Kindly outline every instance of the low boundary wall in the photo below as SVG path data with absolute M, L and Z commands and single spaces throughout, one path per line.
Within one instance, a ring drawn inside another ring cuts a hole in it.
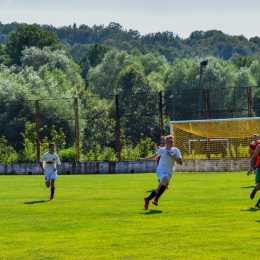
M 156 161 L 145 161 L 141 162 L 135 161 L 130 162 L 79 162 L 81 163 L 73 162 L 66 162 L 61 164 L 58 174 L 93 174 L 97 173 L 104 174 L 131 173 L 139 173 L 156 172 Z M 243 159 L 233 159 L 199 160 L 185 160 L 182 166 L 177 164 L 176 167 L 176 171 L 183 172 L 220 172 L 247 171 L 249 167 L 249 158 L 245 158 Z M 24 175 L 39 174 L 41 170 L 39 164 L 35 163 L 18 163 L 16 164 L 0 164 L 0 174 L 12 175 Z

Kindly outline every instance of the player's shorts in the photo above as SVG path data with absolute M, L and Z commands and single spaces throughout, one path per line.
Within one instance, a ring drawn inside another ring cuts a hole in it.
M 260 168 L 256 168 L 255 173 L 255 182 L 260 182 Z
M 158 178 L 161 184 L 162 179 L 166 176 L 168 177 L 168 181 L 170 182 L 172 175 L 172 173 L 169 173 L 161 170 L 157 170 L 157 172 L 156 173 Z
M 44 172 L 45 178 L 45 182 L 50 181 L 52 179 L 56 180 L 57 178 L 57 172 L 52 171 L 54 170 L 49 170 L 51 171 Z

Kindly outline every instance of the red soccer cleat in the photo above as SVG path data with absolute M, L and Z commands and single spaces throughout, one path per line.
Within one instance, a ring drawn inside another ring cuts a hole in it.
M 154 201 L 152 201 L 153 204 L 157 206 L 158 206 L 158 200 L 154 199 Z
M 147 198 L 145 196 L 144 200 L 145 202 L 144 207 L 147 211 L 149 203 L 149 202 Z
M 55 199 L 52 197 L 50 197 L 51 202 L 53 200 Z

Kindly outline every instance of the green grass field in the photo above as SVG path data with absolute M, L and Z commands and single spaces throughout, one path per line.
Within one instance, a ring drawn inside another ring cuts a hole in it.
M 157 207 L 152 204 L 146 212 L 143 207 L 143 198 L 149 194 L 151 189 L 156 187 L 157 182 L 155 174 L 83 175 L 60 175 L 56 183 L 55 201 L 48 201 L 50 190 L 44 187 L 43 176 L 30 175 L 26 176 L 0 176 L 0 191 L 1 201 L 0 224 L 0 259 L 42 259 L 46 260 L 53 259 L 168 259 L 260 259 L 259 247 L 260 211 L 253 207 L 260 196 L 260 192 L 253 201 L 248 198 L 254 183 L 254 176 L 246 176 L 245 172 L 239 173 L 176 173 L 171 180 L 170 189 L 165 191 Z

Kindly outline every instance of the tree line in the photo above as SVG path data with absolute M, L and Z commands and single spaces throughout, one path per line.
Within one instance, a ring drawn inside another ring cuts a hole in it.
M 151 33 L 145 35 L 141 35 L 138 30 L 129 29 L 129 30 L 124 29 L 123 26 L 112 21 L 108 26 L 102 25 L 95 25 L 91 27 L 87 25 L 82 24 L 78 26 L 74 23 L 74 25 L 64 26 L 57 28 L 51 25 L 44 25 L 34 24 L 37 28 L 45 30 L 56 35 L 61 43 L 65 45 L 75 60 L 88 51 L 90 45 L 97 43 L 123 51 L 131 52 L 134 49 L 138 49 L 143 55 L 151 52 L 155 52 L 166 57 L 168 62 L 172 62 L 177 58 L 188 58 L 212 56 L 227 60 L 234 56 L 241 55 L 251 57 L 258 57 L 260 52 L 260 37 L 256 36 L 248 39 L 242 35 L 237 36 L 233 36 L 226 34 L 219 30 L 199 31 L 192 32 L 188 38 L 184 39 L 173 32 L 168 31 Z M 7 44 L 9 35 L 20 27 L 27 27 L 28 25 L 15 22 L 8 24 L 4 24 L 0 23 L 0 44 Z

